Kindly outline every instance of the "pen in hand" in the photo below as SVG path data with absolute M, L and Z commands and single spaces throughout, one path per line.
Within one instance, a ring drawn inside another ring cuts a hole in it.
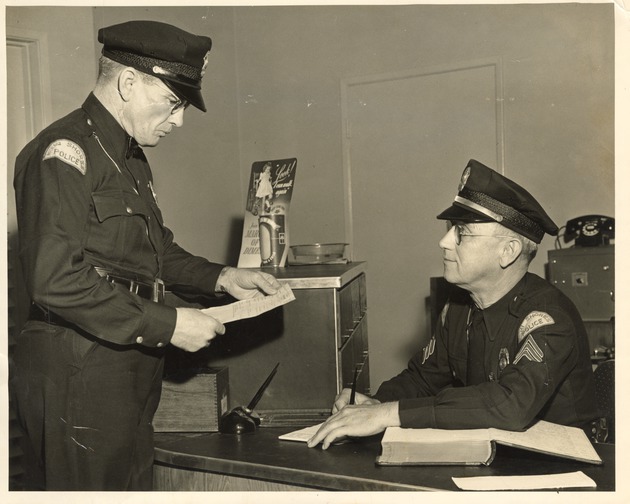
M 350 406 L 355 404 L 355 398 L 357 385 L 357 381 L 359 372 L 359 367 L 358 365 L 355 369 L 352 386 L 351 391 L 351 393 L 349 402 Z

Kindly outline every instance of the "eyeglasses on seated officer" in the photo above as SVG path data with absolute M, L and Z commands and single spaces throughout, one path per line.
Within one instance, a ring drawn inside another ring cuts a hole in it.
M 472 233 L 468 231 L 466 225 L 461 223 L 451 221 L 447 221 L 447 232 L 453 229 L 455 240 L 456 245 L 460 245 L 463 236 L 481 236 L 503 238 L 513 238 L 513 236 L 506 235 L 477 233 Z

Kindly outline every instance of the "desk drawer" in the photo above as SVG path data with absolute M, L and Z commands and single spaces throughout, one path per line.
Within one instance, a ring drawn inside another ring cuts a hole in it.
M 349 338 L 363 318 L 367 310 L 367 306 L 365 282 L 365 274 L 362 274 L 339 291 L 339 330 L 340 338 L 338 342 L 338 347 L 341 348 Z
M 368 356 L 367 335 L 367 317 L 364 316 L 359 322 L 354 330 L 346 341 L 345 345 L 340 349 L 340 362 L 341 388 L 346 388 L 351 387 L 355 370 L 358 366 L 362 369 L 365 365 L 366 360 Z M 357 387 L 358 391 L 365 393 L 365 387 Z

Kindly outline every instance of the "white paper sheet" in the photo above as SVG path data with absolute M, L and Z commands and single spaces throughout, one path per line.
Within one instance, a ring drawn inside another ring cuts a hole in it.
M 292 441 L 307 442 L 319 429 L 323 423 L 311 426 L 281 435 L 279 437 L 280 440 L 287 440 Z
M 276 294 L 267 296 L 261 296 L 254 298 L 238 301 L 228 305 L 212 307 L 200 311 L 224 323 L 257 316 L 296 299 L 288 284 L 283 284 Z
M 492 476 L 470 477 L 453 477 L 452 480 L 461 490 L 480 491 L 521 490 L 553 489 L 568 488 L 596 488 L 596 483 L 581 471 L 569 473 L 540 475 L 516 476 Z

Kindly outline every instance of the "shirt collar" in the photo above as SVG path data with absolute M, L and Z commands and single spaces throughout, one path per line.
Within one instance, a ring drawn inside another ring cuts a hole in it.
M 497 333 L 500 329 L 507 317 L 512 315 L 511 305 L 518 301 L 526 282 L 526 274 L 517 283 L 514 287 L 499 300 L 483 310 L 482 310 L 487 331 L 490 340 L 493 341 Z
M 122 127 L 93 93 L 90 93 L 82 106 L 88 115 L 96 132 L 99 137 L 107 146 L 108 151 L 115 155 L 117 159 L 124 159 L 143 151 L 134 139 L 128 135 Z

